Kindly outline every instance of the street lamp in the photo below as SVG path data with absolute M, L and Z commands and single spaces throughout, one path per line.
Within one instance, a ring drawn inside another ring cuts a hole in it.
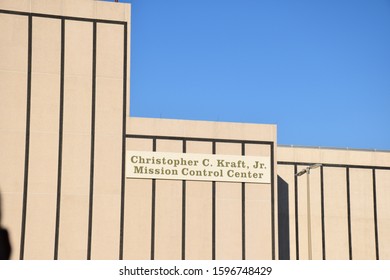
M 312 261 L 312 249 L 311 230 L 311 217 L 310 198 L 310 170 L 313 169 L 320 167 L 323 164 L 314 164 L 307 167 L 294 175 L 297 176 L 301 176 L 305 174 L 307 174 L 307 212 L 308 240 L 308 259 Z

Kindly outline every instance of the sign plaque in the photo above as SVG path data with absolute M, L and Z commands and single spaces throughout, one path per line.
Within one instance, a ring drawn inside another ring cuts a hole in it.
M 225 155 L 203 154 L 179 153 L 155 152 L 133 151 L 127 151 L 126 156 L 126 178 L 133 178 L 161 179 L 174 180 L 205 181 L 243 182 L 250 183 L 260 183 L 267 184 L 271 183 L 271 170 L 270 157 L 252 156 L 241 156 Z

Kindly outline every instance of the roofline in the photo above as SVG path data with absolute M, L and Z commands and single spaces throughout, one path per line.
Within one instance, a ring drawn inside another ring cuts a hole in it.
M 350 148 L 328 147 L 321 146 L 317 146 L 291 145 L 278 144 L 277 147 L 296 148 L 301 148 L 318 149 L 337 150 L 343 150 L 356 151 L 375 152 L 381 152 L 390 153 L 390 150 L 372 149 L 366 149 Z

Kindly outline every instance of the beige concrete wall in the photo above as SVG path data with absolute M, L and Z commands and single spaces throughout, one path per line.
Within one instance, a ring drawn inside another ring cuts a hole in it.
M 281 162 L 297 162 L 295 163 L 304 162 L 330 164 L 352 165 L 375 166 L 389 167 L 390 155 L 389 151 L 385 151 L 350 149 L 320 148 L 313 147 L 284 146 L 278 146 L 278 161 Z
M 243 218 L 242 183 L 215 182 L 215 220 L 213 220 L 213 182 L 185 181 L 185 207 L 183 207 L 183 182 L 170 180 L 156 180 L 156 196 L 154 249 L 151 248 L 151 234 L 138 239 L 142 245 L 142 258 L 150 258 L 149 250 L 154 250 L 154 259 L 181 259 L 184 251 L 184 259 L 212 259 L 215 246 L 214 257 L 219 259 L 272 259 L 271 184 L 245 184 L 245 226 Z M 274 143 L 276 135 L 275 125 L 257 125 L 152 119 L 130 118 L 127 123 L 128 127 L 127 149 L 151 151 L 151 139 L 146 138 L 156 137 L 156 151 L 175 152 L 179 153 L 183 151 L 183 141 L 185 140 L 186 153 L 213 154 L 213 141 L 215 141 L 215 153 L 227 155 L 241 155 L 243 147 L 240 141 L 256 141 L 261 140 Z M 149 233 L 152 220 L 150 207 L 152 199 L 151 188 L 152 180 L 142 180 L 144 186 L 137 189 L 144 194 L 142 198 L 145 204 L 133 204 L 131 196 L 126 196 L 126 208 L 130 206 L 135 213 L 141 211 L 148 214 L 140 218 L 126 211 L 125 216 L 129 215 Z M 245 144 L 245 155 L 254 156 L 271 156 L 271 146 L 267 144 Z M 134 185 L 141 183 L 134 179 L 126 179 L 126 191 L 135 189 Z M 135 229 L 125 235 L 129 239 L 137 238 L 139 234 Z M 215 227 L 215 242 L 213 245 L 213 227 Z M 133 139 L 133 135 L 142 139 Z M 224 142 L 217 141 L 222 138 Z M 131 256 L 136 259 L 136 254 Z M 144 143 L 149 143 L 146 147 Z
M 389 199 L 387 193 L 389 182 L 388 174 L 390 170 L 390 152 L 380 151 L 294 147 L 278 147 L 278 175 L 288 183 L 289 189 L 289 194 L 295 195 L 294 190 L 294 165 L 299 172 L 309 164 L 323 163 L 323 188 L 324 218 L 321 217 L 321 168 L 315 169 L 310 173 L 311 191 L 313 259 L 322 259 L 323 255 L 327 259 L 362 259 L 366 260 L 373 259 L 388 259 L 387 248 L 388 239 L 386 230 L 388 222 L 387 214 L 389 210 L 388 205 Z M 307 233 L 306 190 L 301 191 L 301 186 L 305 186 L 307 175 L 297 178 L 298 186 L 298 217 L 299 223 L 298 238 L 300 259 L 307 258 Z M 290 255 L 292 259 L 297 257 L 295 253 L 297 243 L 294 231 L 289 232 L 295 238 L 290 238 Z M 290 196 L 290 224 L 290 229 L 296 225 L 296 217 Z M 377 222 L 375 222 L 375 212 L 377 212 Z M 322 230 L 325 234 L 323 242 L 322 238 Z M 325 250 L 321 250 L 323 245 Z
M 87 253 L 86 248 L 87 248 L 89 200 L 90 172 L 91 129 L 92 99 L 92 57 L 89 52 L 92 48 L 92 24 L 85 22 L 68 21 L 65 26 L 66 30 L 65 42 L 66 46 L 65 65 L 65 85 L 64 118 L 63 161 L 63 178 L 61 204 L 60 234 L 59 245 L 59 259 L 87 259 Z M 82 40 L 84 44 L 78 44 Z
M 130 5 L 86 0 L 81 1 L 45 0 L 11 1 L 5 0 L 0 2 L 0 9 L 9 11 L 0 15 L 0 34 L 2 41 L 0 48 L 0 96 L 1 100 L 0 135 L 1 156 L 0 161 L 0 184 L 3 206 L 2 225 L 10 231 L 14 259 L 86 259 L 89 253 L 92 259 L 119 259 L 122 151 L 124 112 L 129 115 L 130 34 Z M 31 105 L 27 107 L 28 85 L 28 60 L 31 59 Z M 90 217 L 90 208 L 91 164 L 93 164 L 93 211 Z M 96 18 L 96 63 L 93 57 L 93 22 Z M 29 36 L 29 12 L 35 13 L 31 21 L 31 58 L 28 54 Z M 61 80 L 63 80 L 63 113 L 61 116 Z M 93 66 L 94 62 L 96 66 L 96 81 L 93 86 Z M 124 107 L 124 79 L 126 83 L 126 103 Z M 93 87 L 95 87 L 96 99 L 92 106 Z M 62 18 L 64 25 L 64 41 L 62 41 Z M 95 160 L 91 161 L 91 143 Z M 23 193 L 25 174 L 27 191 Z M 124 62 L 128 63 L 124 77 Z M 27 199 L 23 213 L 23 198 Z M 28 154 L 24 153 L 27 142 Z M 65 70 L 61 76 L 61 66 Z M 63 127 L 63 137 L 59 134 Z M 25 221 L 25 231 L 21 224 Z M 88 225 L 92 225 L 90 235 Z M 125 33 L 127 38 L 125 51 Z M 62 66 L 61 57 L 65 60 Z

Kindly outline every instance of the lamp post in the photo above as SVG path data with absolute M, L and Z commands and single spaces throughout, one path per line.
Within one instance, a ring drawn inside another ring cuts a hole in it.
M 307 176 L 307 222 L 308 240 L 308 259 L 312 261 L 312 249 L 311 230 L 311 216 L 310 189 L 310 170 L 313 169 L 320 167 L 323 164 L 314 164 L 312 165 L 307 167 L 296 174 L 294 175 L 297 176 L 301 176 L 305 174 L 306 172 Z

